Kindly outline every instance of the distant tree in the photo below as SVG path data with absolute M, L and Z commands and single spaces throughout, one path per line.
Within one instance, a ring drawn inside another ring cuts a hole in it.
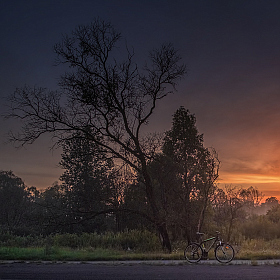
M 90 217 L 99 213 L 103 213 L 107 209 L 117 209 L 122 191 L 120 188 L 120 183 L 117 182 L 118 176 L 118 172 L 113 167 L 113 161 L 107 158 L 105 153 L 99 148 L 101 147 L 76 133 L 72 139 L 67 140 L 62 144 L 63 150 L 60 166 L 65 170 L 60 179 L 63 182 L 62 187 L 64 193 L 64 197 L 67 201 L 68 208 L 72 215 L 78 216 L 86 231 L 100 231 L 102 226 L 105 222 L 105 219 L 99 219 L 99 223 L 96 222 L 97 217 L 92 222 Z
M 279 223 L 280 221 L 280 205 L 278 204 L 274 204 L 276 205 L 273 205 L 271 209 L 268 210 L 266 215 L 268 219 L 274 223 Z
M 133 54 L 127 51 L 125 60 L 119 63 L 117 59 L 121 57 L 120 49 L 116 49 L 116 43 L 121 39 L 121 34 L 115 30 L 111 24 L 98 20 L 90 24 L 76 28 L 70 36 L 64 36 L 62 42 L 54 47 L 58 57 L 57 63 L 69 66 L 69 72 L 61 77 L 60 84 L 62 91 L 54 92 L 39 88 L 24 87 L 16 90 L 11 99 L 12 107 L 9 116 L 23 120 L 22 133 L 12 135 L 12 140 L 23 144 L 32 143 L 43 134 L 51 133 L 60 144 L 73 136 L 73 132 L 78 132 L 85 138 L 101 147 L 107 155 L 130 166 L 135 172 L 142 175 L 145 186 L 145 191 L 150 209 L 150 215 L 163 239 L 163 245 L 171 252 L 171 246 L 166 227 L 166 223 L 157 206 L 152 181 L 147 167 L 152 155 L 153 150 L 142 136 L 143 128 L 148 122 L 160 100 L 173 90 L 177 81 L 185 74 L 185 66 L 180 64 L 180 58 L 174 48 L 168 44 L 154 50 L 150 53 L 150 61 L 145 66 L 143 72 L 133 61 Z
M 32 206 L 31 204 L 34 197 L 38 193 L 34 187 L 28 188 L 24 183 L 21 178 L 17 177 L 12 171 L 0 171 L 0 222 L 1 228 L 10 231 L 17 233 L 22 233 L 29 224 L 30 220 L 30 214 L 32 210 Z
M 248 215 L 248 210 L 259 205 L 261 200 L 263 196 L 256 188 L 250 187 L 246 189 L 241 187 L 226 185 L 224 189 L 216 189 L 214 204 L 213 202 L 215 213 L 215 219 L 219 226 L 225 226 L 227 233 L 227 240 L 230 240 L 235 222 L 238 221 L 245 220 Z
M 259 215 L 253 215 L 248 218 L 245 223 L 242 224 L 241 231 L 244 237 L 250 239 L 257 239 L 272 240 L 276 238 L 280 238 L 280 206 L 276 197 L 270 197 L 266 199 L 265 203 L 263 203 L 258 207 L 256 212 Z
M 279 204 L 279 200 L 275 197 L 269 197 L 265 200 L 265 204 L 266 204 L 271 207 L 276 206 Z
M 71 214 L 68 210 L 68 204 L 65 198 L 64 199 L 64 194 L 61 185 L 59 185 L 57 181 L 50 186 L 42 191 L 39 197 L 36 201 L 36 204 L 39 206 L 37 214 L 38 215 L 37 220 L 41 225 L 41 229 L 40 234 L 48 235 L 49 234 L 54 233 L 69 232 L 73 232 L 73 230 L 68 228 L 72 226 L 72 218 Z
M 246 201 L 246 207 L 248 208 L 252 208 L 260 205 L 262 198 L 263 200 L 264 195 L 260 192 L 259 193 L 258 189 L 251 186 L 252 187 L 246 188 L 248 189 L 241 188 L 240 191 L 240 197 L 245 203 Z
M 111 170 L 113 162 L 106 158 L 104 154 L 100 151 L 99 147 L 83 137 L 79 138 L 77 134 L 73 139 L 66 140 L 63 144 L 62 160 L 60 162 L 60 166 L 65 170 L 61 178 L 66 194 L 69 194 L 69 198 L 73 202 L 72 206 L 77 210 L 83 208 L 86 213 L 96 208 L 100 210 L 100 204 L 106 204 L 111 196 L 110 191 L 111 184 L 109 171 Z
M 275 206 L 279 205 L 279 200 L 275 197 L 267 197 L 264 203 L 263 201 L 259 206 L 254 209 L 254 213 L 258 215 L 265 215 L 267 212 L 269 210 Z

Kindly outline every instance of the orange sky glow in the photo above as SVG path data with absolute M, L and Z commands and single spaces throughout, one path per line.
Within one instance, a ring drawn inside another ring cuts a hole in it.
M 220 177 L 218 180 L 218 185 L 224 186 L 225 185 L 229 185 L 238 186 L 242 187 L 247 188 L 251 186 L 256 187 L 264 196 L 263 201 L 267 198 L 273 196 L 280 200 L 280 176 L 275 176 L 255 174 L 235 174 L 225 173 L 221 172 Z

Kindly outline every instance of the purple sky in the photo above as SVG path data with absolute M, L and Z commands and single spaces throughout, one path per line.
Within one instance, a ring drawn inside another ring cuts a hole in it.
M 220 183 L 229 183 L 247 186 L 256 186 L 267 195 L 280 195 L 280 37 L 280 1 L 239 0 L 156 1 L 137 0 L 133 1 L 58 0 L 54 1 L 20 0 L 6 1 L 0 0 L 0 54 L 0 112 L 5 113 L 5 98 L 18 87 L 25 85 L 35 85 L 54 89 L 62 69 L 54 66 L 55 55 L 52 50 L 53 45 L 60 41 L 62 34 L 69 32 L 78 25 L 88 23 L 97 17 L 111 22 L 122 34 L 128 45 L 133 46 L 138 59 L 143 62 L 149 50 L 166 42 L 172 42 L 180 52 L 188 69 L 188 75 L 180 82 L 177 93 L 163 100 L 150 124 L 150 130 L 164 131 L 170 129 L 173 113 L 182 105 L 196 115 L 199 131 L 204 134 L 205 144 L 216 148 L 221 161 L 221 170 Z M 4 144 L 8 130 L 19 125 L 13 121 L 1 121 L 0 141 L 0 170 L 11 170 L 29 186 L 33 185 L 40 188 L 49 186 L 58 179 L 62 171 L 57 167 L 60 157 L 60 150 L 49 151 L 51 143 L 47 137 L 18 151 L 10 145 Z

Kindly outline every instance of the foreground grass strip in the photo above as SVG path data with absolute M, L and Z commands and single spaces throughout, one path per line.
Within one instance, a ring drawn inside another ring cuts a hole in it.
M 110 249 L 94 248 L 74 249 L 62 247 L 52 247 L 48 248 L 44 247 L 29 247 L 25 248 L 13 247 L 0 247 L 0 260 L 19 260 L 26 261 L 24 260 L 41 261 L 114 261 L 137 260 L 184 260 L 183 251 L 175 252 L 171 254 L 167 254 L 163 252 L 139 252 Z M 241 250 L 236 253 L 235 259 L 244 260 L 259 260 L 280 259 L 280 252 L 271 250 Z M 209 254 L 209 259 L 214 259 L 214 254 Z
M 144 253 L 130 252 L 119 250 L 103 249 L 99 248 L 95 249 L 91 248 L 85 249 L 79 249 L 81 250 L 66 248 L 58 248 L 54 247 L 46 249 L 47 248 L 36 248 L 38 247 L 30 248 L 3 247 L 0 247 L 0 260 L 27 260 L 66 261 L 95 261 L 126 260 L 175 260 L 182 259 L 183 255 L 178 253 L 168 254 L 163 253 L 159 252 L 151 253 Z

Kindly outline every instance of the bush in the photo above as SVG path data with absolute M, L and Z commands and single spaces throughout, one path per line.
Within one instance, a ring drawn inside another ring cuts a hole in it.
M 33 236 L 29 235 L 25 236 L 18 236 L 13 234 L 9 232 L 0 232 L 0 246 L 17 247 L 37 247 L 44 246 L 45 242 L 45 238 L 44 238 L 41 236 Z

